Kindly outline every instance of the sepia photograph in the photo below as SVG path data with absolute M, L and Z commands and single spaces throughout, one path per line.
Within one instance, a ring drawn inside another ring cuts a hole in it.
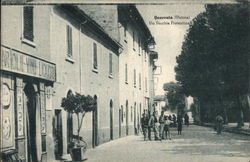
M 165 0 L 36 0 L 1 0 L 1 7 L 0 103 L 0 162 L 79 162 L 83 161 L 96 162 L 250 162 L 250 0 Z

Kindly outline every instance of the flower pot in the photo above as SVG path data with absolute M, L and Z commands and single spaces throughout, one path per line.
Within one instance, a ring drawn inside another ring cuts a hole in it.
M 70 156 L 71 154 L 72 161 L 82 161 L 87 159 L 85 158 L 84 155 L 86 151 L 87 150 L 82 147 L 78 147 L 76 148 L 72 148 L 71 151 Z

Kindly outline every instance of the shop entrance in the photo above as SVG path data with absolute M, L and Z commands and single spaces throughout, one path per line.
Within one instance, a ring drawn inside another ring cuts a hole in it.
M 36 96 L 34 88 L 32 84 L 27 84 L 24 89 L 24 97 L 26 101 L 25 100 L 24 105 L 26 108 L 26 125 L 27 145 L 27 156 L 28 162 L 38 161 L 37 160 L 37 154 L 36 135 L 36 118 L 37 114 L 36 109 Z
M 55 138 L 55 151 L 54 151 L 56 159 L 60 159 L 60 158 L 63 154 L 63 146 L 62 131 L 62 118 L 61 111 L 60 109 L 56 109 L 55 112 L 54 126 Z

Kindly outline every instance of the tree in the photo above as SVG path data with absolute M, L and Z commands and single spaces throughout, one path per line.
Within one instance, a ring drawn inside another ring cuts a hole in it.
M 227 5 L 218 4 L 214 5 L 206 5 L 206 11 L 198 15 L 191 24 L 182 46 L 181 54 L 177 58 L 177 66 L 175 67 L 176 75 L 176 80 L 180 82 L 186 95 L 190 95 L 198 98 L 201 102 L 205 101 L 214 104 L 215 113 L 224 113 L 225 117 L 227 117 L 227 110 L 223 100 L 233 100 L 237 99 L 238 101 L 239 118 L 238 125 L 241 126 L 243 122 L 242 106 L 241 101 L 241 97 L 244 96 L 247 92 L 249 84 L 249 49 L 250 39 L 249 5 L 243 4 L 229 4 Z
M 169 106 L 171 111 L 177 111 L 177 112 L 182 114 L 184 113 L 184 109 L 186 105 L 186 97 L 183 92 L 181 87 L 180 84 L 172 82 L 168 82 L 170 83 L 165 83 L 163 87 L 166 92 L 167 92 L 166 95 L 168 100 Z
M 88 95 L 87 96 L 76 93 L 74 96 L 73 94 L 66 97 L 62 98 L 61 107 L 63 107 L 65 111 L 70 112 L 68 113 L 76 114 L 77 116 L 78 129 L 77 130 L 78 144 L 79 142 L 80 137 L 79 135 L 85 115 L 88 112 L 90 112 L 96 109 L 96 101 L 92 96 Z

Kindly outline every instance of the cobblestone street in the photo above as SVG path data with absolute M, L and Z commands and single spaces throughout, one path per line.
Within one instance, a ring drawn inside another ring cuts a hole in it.
M 177 131 L 172 127 L 172 140 L 156 141 L 143 141 L 143 136 L 133 136 L 127 137 L 109 142 L 105 144 L 101 145 L 94 149 L 87 150 L 86 157 L 89 159 L 86 161 L 100 161 L 104 162 L 117 161 L 138 161 L 161 161 L 180 162 L 184 161 L 191 162 L 200 162 L 204 161 L 219 162 L 250 162 L 250 136 L 241 135 L 223 132 L 222 135 L 218 135 L 210 128 L 191 125 L 192 126 L 186 127 L 185 125 L 184 130 L 182 135 L 177 135 Z

